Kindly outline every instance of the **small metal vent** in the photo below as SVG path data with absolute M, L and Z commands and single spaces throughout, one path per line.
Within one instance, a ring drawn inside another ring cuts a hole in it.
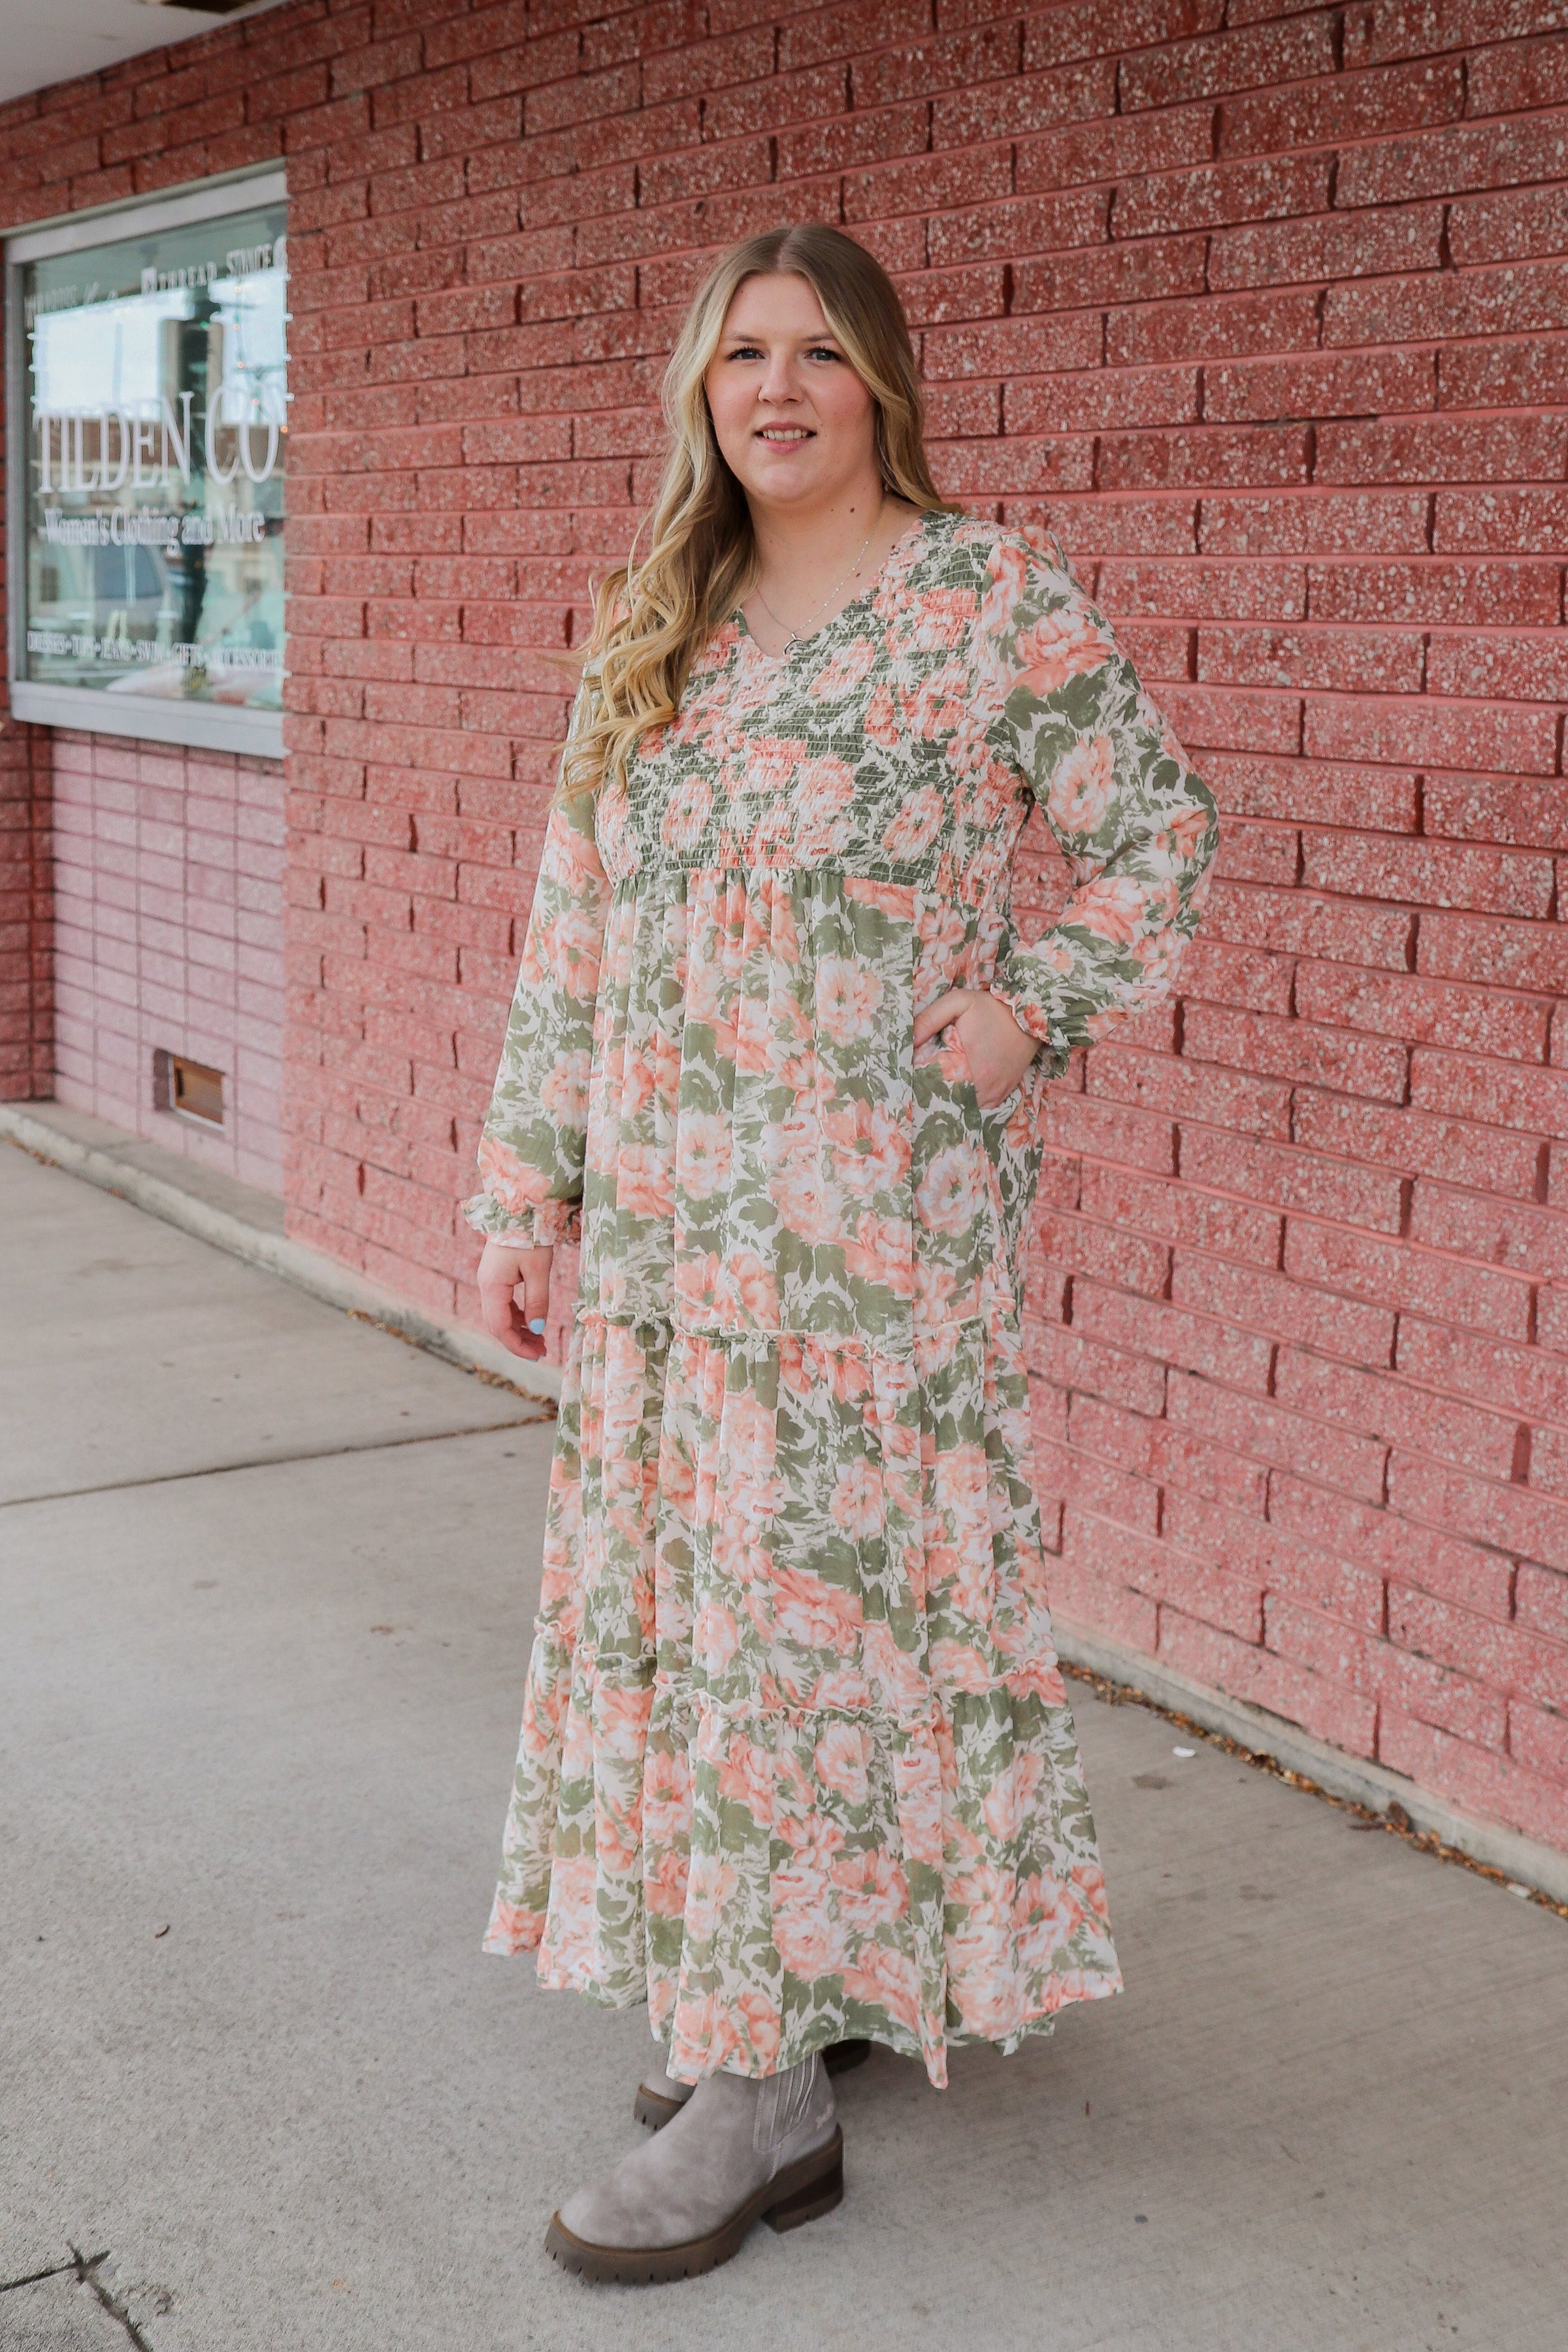
M 153 1060 L 154 1107 L 191 1119 L 212 1129 L 224 1127 L 224 1076 L 220 1071 L 163 1049 L 155 1049 Z

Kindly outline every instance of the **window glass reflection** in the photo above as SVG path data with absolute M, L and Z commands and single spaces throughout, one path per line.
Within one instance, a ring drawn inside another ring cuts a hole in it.
M 28 265 L 22 274 L 28 398 L 25 674 L 29 680 L 115 695 L 279 709 L 283 660 L 283 492 L 287 449 L 286 318 L 287 254 L 284 208 L 276 205 L 151 236 L 128 237 Z

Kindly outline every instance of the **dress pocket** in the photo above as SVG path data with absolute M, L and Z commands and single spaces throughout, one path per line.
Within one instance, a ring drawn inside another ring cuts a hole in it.
M 963 1321 L 984 1312 L 999 1282 L 1010 1290 L 1005 1266 L 1005 1227 L 999 1165 L 1006 1118 L 1016 1103 L 1016 1092 L 993 1111 L 982 1110 L 962 1042 L 950 1024 L 915 1049 L 911 1180 L 918 1265 L 916 1322 Z

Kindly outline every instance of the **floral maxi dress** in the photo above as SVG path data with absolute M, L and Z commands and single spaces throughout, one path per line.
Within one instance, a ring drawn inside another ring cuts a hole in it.
M 1068 2002 L 1112 1994 L 1121 1981 L 1070 1711 L 1052 1642 L 1020 1320 L 1022 1253 L 1041 1159 L 1044 1089 L 1073 1049 L 1167 993 L 1177 950 L 1193 929 L 1217 835 L 1214 803 L 1059 552 L 987 521 L 933 511 L 903 536 L 871 589 L 782 657 L 764 655 L 736 612 L 710 635 L 673 721 L 642 739 L 624 782 L 552 811 L 468 1223 L 522 1247 L 581 1239 L 546 1514 L 542 1586 L 489 1951 L 537 1950 L 540 1980 L 619 2007 L 646 2000 L 676 2077 L 775 2072 L 840 2037 L 869 2037 L 921 2059 L 940 2087 L 949 2044 L 983 2038 L 1011 2051 Z M 915 1013 L 953 986 L 999 995 L 1042 1046 L 1012 1095 L 983 1109 L 953 1026 L 913 1047 Z M 1037 797 L 1076 886 L 1056 927 L 1026 945 L 1009 915 L 1012 852 Z

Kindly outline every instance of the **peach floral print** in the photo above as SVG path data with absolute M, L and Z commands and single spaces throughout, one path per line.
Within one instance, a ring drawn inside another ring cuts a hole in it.
M 869 2036 L 918 2058 L 941 2085 L 951 2045 L 981 2038 L 1007 2050 L 1121 1982 L 1070 1710 L 1052 1640 L 1021 1321 L 1023 1247 L 1041 1164 L 1044 1094 L 1070 1055 L 1166 995 L 1200 908 L 1218 836 L 1214 803 L 1056 545 L 956 513 L 932 513 L 900 541 L 871 589 L 783 658 L 763 656 L 735 613 L 710 638 L 674 722 L 644 740 L 623 783 L 551 814 L 468 1222 L 525 1244 L 580 1241 L 517 1769 L 487 1950 L 536 1950 L 540 1979 L 615 2007 L 645 2002 L 677 2076 L 769 2073 L 846 2035 Z M 1008 1098 L 982 1109 L 953 1031 L 912 1046 L 918 1010 L 955 985 L 996 994 L 1041 1048 Z M 1056 926 L 1027 944 L 1013 924 L 1009 879 L 1019 830 L 1037 802 L 1068 860 L 1074 888 Z

